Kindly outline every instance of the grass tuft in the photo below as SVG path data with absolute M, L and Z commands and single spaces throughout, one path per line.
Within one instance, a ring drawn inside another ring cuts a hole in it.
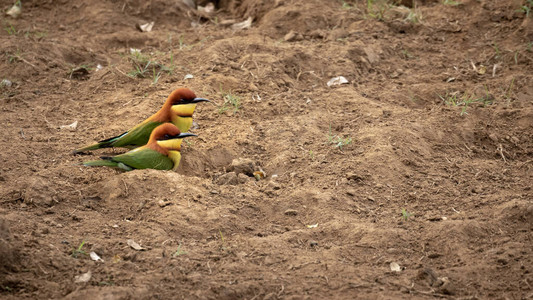
M 348 145 L 352 143 L 352 138 L 350 137 L 343 138 L 343 137 L 337 135 L 333 135 L 331 129 L 331 124 L 329 130 L 327 137 L 328 141 L 328 143 L 333 145 L 335 148 L 339 148 L 341 151 L 343 147 Z
M 236 95 L 231 93 L 231 91 L 225 92 L 224 92 L 222 88 L 221 88 L 220 92 L 224 101 L 224 103 L 220 106 L 219 111 L 219 113 L 223 113 L 229 110 L 232 110 L 233 115 L 234 114 L 240 109 L 241 105 L 240 97 Z

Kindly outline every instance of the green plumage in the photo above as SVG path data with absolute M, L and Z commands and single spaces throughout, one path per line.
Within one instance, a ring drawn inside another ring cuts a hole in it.
M 144 145 L 148 142 L 150 135 L 154 128 L 162 124 L 161 122 L 147 121 L 138 125 L 132 129 L 118 136 L 110 138 L 88 146 L 75 150 L 74 149 L 74 153 L 76 153 L 103 148 L 116 147 L 120 147 L 133 148 L 138 147 Z
M 168 157 L 159 152 L 148 148 L 142 147 L 123 154 L 112 157 L 103 157 L 104 160 L 92 161 L 83 162 L 83 165 L 88 166 L 106 166 L 118 168 L 128 171 L 134 169 L 146 169 L 169 170 L 174 167 L 174 162 Z

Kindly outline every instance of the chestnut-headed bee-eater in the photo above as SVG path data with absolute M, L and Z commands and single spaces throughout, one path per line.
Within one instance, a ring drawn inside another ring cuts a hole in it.
M 152 130 L 161 124 L 169 122 L 177 126 L 181 132 L 187 132 L 192 125 L 192 116 L 198 102 L 210 101 L 203 98 L 197 98 L 195 94 L 190 89 L 184 88 L 180 88 L 173 91 L 168 97 L 162 108 L 153 115 L 134 127 L 120 135 L 103 140 L 99 142 L 73 151 L 73 153 L 76 153 L 103 148 L 114 147 L 120 147 L 133 148 L 144 145 L 148 142 Z
M 118 168 L 127 171 L 137 169 L 176 170 L 179 165 L 181 159 L 181 155 L 180 151 L 183 138 L 197 135 L 190 133 L 181 133 L 179 129 L 174 125 L 170 123 L 164 123 L 155 128 L 152 132 L 147 144 L 125 153 L 111 157 L 101 157 L 102 160 L 89 161 L 83 162 L 83 166 L 106 166 Z

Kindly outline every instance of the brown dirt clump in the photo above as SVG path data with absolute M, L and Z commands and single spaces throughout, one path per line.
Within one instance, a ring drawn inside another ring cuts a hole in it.
M 401 1 L 405 6 L 366 1 L 246 0 L 217 0 L 214 13 L 196 10 L 179 1 L 22 1 L 22 15 L 2 18 L 0 75 L 2 132 L 0 158 L 0 298 L 130 299 L 245 299 L 390 298 L 527 299 L 533 295 L 533 187 L 533 18 L 525 15 L 528 1 Z M 213 103 L 199 103 L 192 131 L 199 136 L 184 143 L 179 171 L 137 170 L 125 173 L 106 168 L 84 168 L 78 163 L 105 155 L 121 153 L 122 149 L 106 149 L 83 155 L 71 155 L 73 149 L 123 132 L 158 110 L 171 90 L 186 86 Z M 328 80 L 343 75 L 349 83 L 329 87 Z M 155 21 L 152 32 L 140 32 L 135 25 Z M 248 19 L 252 21 L 249 29 L 237 29 L 233 25 Z M 3 0 L 1 7 L 6 11 L 14 4 Z M 91 260 L 91 251 L 103 260 Z M 130 239 L 141 246 L 136 251 Z

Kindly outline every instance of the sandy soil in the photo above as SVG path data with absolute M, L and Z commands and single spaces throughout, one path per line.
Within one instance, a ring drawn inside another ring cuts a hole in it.
M 220 0 L 214 13 L 199 12 L 172 0 L 80 1 L 27 1 L 22 1 L 22 14 L 17 18 L 2 16 L 0 75 L 4 80 L 1 87 L 0 216 L 0 297 L 4 299 L 30 298 L 101 299 L 395 299 L 531 299 L 533 295 L 533 12 L 528 16 L 519 8 L 532 2 L 516 0 L 461 0 L 458 6 L 452 1 L 416 1 L 415 7 L 386 6 L 381 2 L 322 0 Z M 193 132 L 199 136 L 184 144 L 179 172 L 140 170 L 124 173 L 109 168 L 81 168 L 80 162 L 124 150 L 101 150 L 83 155 L 71 155 L 72 149 L 121 133 L 158 110 L 171 90 L 185 86 L 213 102 L 198 105 Z M 325 84 L 335 76 L 344 76 L 349 83 L 329 87 Z M 140 32 L 135 25 L 155 21 L 152 32 Z M 240 30 L 231 26 L 252 17 L 251 28 Z M 268 175 L 257 181 L 249 173 L 262 169 Z M 95 252 L 103 261 L 93 261 L 88 253 Z M 128 240 L 136 241 L 142 249 L 135 251 Z M 5 12 L 13 1 L 0 1 Z M 131 48 L 140 49 L 141 55 L 130 54 Z M 76 129 L 64 127 L 77 121 Z

